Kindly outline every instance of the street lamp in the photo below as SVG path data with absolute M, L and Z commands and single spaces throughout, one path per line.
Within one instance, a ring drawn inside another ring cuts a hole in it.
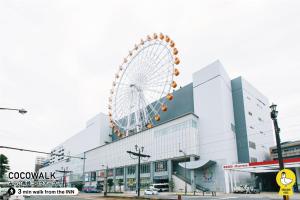
M 185 160 L 184 167 L 185 165 L 184 174 L 184 178 L 186 179 L 185 182 L 185 195 L 187 195 L 187 184 L 186 169 L 186 160 L 187 156 L 185 152 L 184 151 L 180 149 L 179 152 L 183 153 L 184 155 Z
M 282 155 L 281 142 L 279 132 L 280 134 L 280 128 L 279 128 L 277 120 L 278 112 L 276 109 L 277 107 L 277 105 L 273 103 L 270 107 L 271 111 L 271 114 L 270 114 L 272 121 L 273 119 L 273 124 L 274 126 L 276 139 L 277 149 L 278 159 L 280 170 L 284 169 L 284 164 Z M 286 200 L 288 199 L 288 196 L 283 196 L 283 199 Z
M 26 110 L 22 108 L 22 109 L 6 108 L 0 108 L 0 110 L 12 110 L 17 111 L 21 114 L 25 114 L 28 112 Z
M 271 111 L 271 118 L 273 121 L 273 123 L 275 131 L 276 139 L 277 146 L 278 158 L 280 169 L 280 170 L 284 169 L 284 165 L 282 155 L 281 142 L 279 132 L 280 134 L 280 129 L 278 125 L 277 119 L 278 113 L 277 109 L 276 111 L 277 106 L 276 104 L 272 104 L 270 107 Z

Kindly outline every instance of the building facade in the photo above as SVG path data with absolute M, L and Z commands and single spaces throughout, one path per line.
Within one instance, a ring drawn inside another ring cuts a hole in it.
M 112 130 L 109 127 L 109 119 L 105 114 L 101 113 L 87 121 L 85 129 L 84 129 L 56 147 L 52 149 L 51 154 L 44 162 L 43 167 L 40 171 L 48 171 L 65 170 L 72 171 L 66 178 L 68 183 L 75 183 L 79 182 L 83 180 L 83 176 L 84 152 L 92 148 L 103 145 L 109 142 L 111 142 L 111 138 L 108 133 Z M 56 173 L 56 177 L 62 181 L 63 173 Z
M 250 84 L 245 80 L 241 76 L 231 81 L 235 120 L 235 128 L 237 139 L 238 157 L 238 161 L 244 163 L 262 161 L 270 159 L 269 148 L 270 146 L 274 145 L 273 126 L 270 116 L 269 103 L 268 99 Z
M 184 188 L 184 182 L 188 183 L 189 191 L 204 190 L 229 192 L 230 187 L 223 169 L 223 165 L 247 161 L 263 161 L 268 159 L 266 152 L 273 144 L 273 136 L 269 134 L 263 134 L 258 131 L 271 130 L 267 98 L 260 93 L 252 86 L 241 78 L 231 80 L 220 62 L 216 61 L 193 74 L 193 82 L 173 92 L 174 100 L 167 102 L 168 112 L 160 114 L 162 119 L 153 128 L 118 139 L 108 127 L 109 122 L 108 117 L 102 114 L 103 119 L 98 121 L 99 125 L 88 136 L 84 133 L 77 135 L 54 149 L 66 152 L 70 155 L 80 155 L 86 159 L 73 159 L 69 160 L 64 157 L 54 157 L 54 162 L 40 170 L 68 169 L 72 171 L 68 178 L 68 183 L 83 181 L 86 186 L 98 187 L 104 183 L 105 176 L 113 182 L 112 190 L 136 190 L 137 175 L 137 161 L 131 158 L 127 151 L 134 151 L 135 145 L 144 146 L 144 153 L 152 156 L 147 160 L 142 160 L 141 171 L 141 185 L 144 189 L 154 183 L 168 183 L 170 188 L 179 191 Z M 261 108 L 255 104 L 259 102 L 266 105 Z M 252 113 L 253 119 L 248 116 L 248 112 Z M 94 141 L 85 142 L 92 137 Z M 248 96 L 255 101 L 248 101 Z M 256 127 L 253 130 L 250 126 Z M 79 175 L 74 178 L 74 174 Z
M 281 143 L 282 152 L 282 156 L 284 159 L 295 158 L 300 158 L 300 141 L 294 141 L 292 142 L 287 142 Z M 277 146 L 272 146 L 271 148 L 270 146 L 270 151 L 271 159 L 274 160 L 278 160 L 278 155 Z
M 35 172 L 38 172 L 41 167 L 45 166 L 45 162 L 47 162 L 47 159 L 45 157 L 37 156 L 35 160 Z

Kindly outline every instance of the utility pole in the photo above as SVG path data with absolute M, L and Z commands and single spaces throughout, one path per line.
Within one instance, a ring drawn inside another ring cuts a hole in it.
M 63 187 L 66 187 L 66 177 L 67 173 L 71 173 L 73 171 L 69 171 L 64 168 L 63 170 L 56 170 L 56 172 L 64 173 L 63 174 Z
M 138 167 L 137 176 L 138 174 L 137 181 L 137 195 L 139 198 L 140 194 L 140 168 L 141 162 L 140 164 L 141 158 L 150 158 L 150 155 L 142 154 L 142 153 L 144 149 L 144 146 L 140 147 L 137 145 L 135 145 L 135 148 L 136 152 L 128 151 L 126 152 L 130 154 L 130 156 L 136 156 L 135 158 L 133 157 L 130 158 L 136 159 L 137 157 L 138 161 Z
M 278 111 L 276 109 L 277 105 L 276 104 L 272 104 L 270 107 L 271 111 L 271 119 L 273 120 L 273 124 L 274 126 L 276 139 L 277 149 L 278 159 L 280 170 L 284 169 L 284 164 L 282 154 L 281 142 L 280 137 L 280 129 L 278 125 L 277 117 L 278 115 Z M 283 198 L 284 200 L 288 200 L 289 199 L 287 195 L 286 197 L 284 194 Z
M 109 170 L 108 165 L 103 165 L 103 164 L 100 166 L 105 167 L 105 175 L 104 179 L 105 177 L 104 182 L 105 180 L 104 184 L 105 188 L 104 192 L 104 196 L 107 196 L 108 180 L 108 168 Z

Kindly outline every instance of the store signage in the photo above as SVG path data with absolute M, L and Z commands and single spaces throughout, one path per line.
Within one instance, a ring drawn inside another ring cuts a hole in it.
M 232 169 L 241 168 L 245 168 L 249 167 L 249 163 L 243 163 L 239 164 L 225 165 L 224 164 L 223 169 Z

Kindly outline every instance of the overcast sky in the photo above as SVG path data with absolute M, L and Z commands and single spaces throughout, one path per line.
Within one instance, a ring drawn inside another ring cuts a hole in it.
M 47 151 L 84 128 L 87 120 L 100 112 L 106 112 L 110 86 L 115 72 L 122 59 L 140 38 L 154 32 L 162 32 L 168 34 L 176 43 L 182 61 L 180 65 L 181 73 L 179 84 L 184 85 L 192 81 L 192 73 L 218 59 L 222 62 L 231 78 L 242 76 L 269 98 L 271 102 L 276 102 L 278 106 L 282 140 L 300 140 L 300 1 L 251 0 L 247 1 L 223 1 L 219 0 L 195 1 L 127 0 L 113 1 L 71 0 L 67 1 L 57 0 L 28 0 L 24 1 L 0 0 L 0 107 L 14 107 L 27 109 L 28 113 L 24 116 L 11 111 L 0 111 L 0 145 L 19 147 Z M 0 149 L 0 153 L 5 153 L 9 158 L 12 170 L 33 170 L 35 154 Z

